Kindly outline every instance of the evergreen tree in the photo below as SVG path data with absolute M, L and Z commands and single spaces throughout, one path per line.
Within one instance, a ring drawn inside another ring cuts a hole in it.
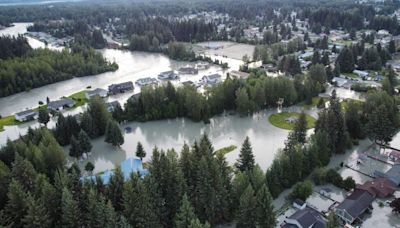
M 92 147 L 89 136 L 88 136 L 84 130 L 81 130 L 78 136 L 78 140 L 79 148 L 81 149 L 82 153 L 86 153 L 87 154 L 91 151 Z
M 88 195 L 87 201 L 88 203 L 87 207 L 86 224 L 90 227 L 94 227 L 101 228 L 106 227 L 106 228 L 110 227 L 115 227 L 116 223 L 117 223 L 116 214 L 113 207 L 109 204 L 106 203 L 103 196 L 96 194 L 96 192 L 92 189 L 90 189 Z
M 325 227 L 330 228 L 336 228 L 340 226 L 340 221 L 338 217 L 332 212 L 330 214 L 329 212 L 327 226 Z
M 251 102 L 248 95 L 246 88 L 239 88 L 236 92 L 236 108 L 238 112 L 241 116 L 247 116 L 251 111 Z
M 118 123 L 112 120 L 109 120 L 107 124 L 107 126 L 105 134 L 105 142 L 112 144 L 114 146 L 121 146 L 124 142 L 124 138 L 119 127 Z
M 186 194 L 185 194 L 182 199 L 180 208 L 176 215 L 175 220 L 175 227 L 178 228 L 187 228 L 189 227 L 192 220 L 197 219 L 197 218 L 194 212 L 194 208 L 191 205 Z
M 396 52 L 396 45 L 394 40 L 390 40 L 389 44 L 389 48 L 388 49 L 389 53 L 393 54 L 394 53 Z
M 250 171 L 254 168 L 255 163 L 251 145 L 250 141 L 248 137 L 247 136 L 244 142 L 243 142 L 241 150 L 239 156 L 239 158 L 236 164 L 237 169 L 241 171 L 241 172 Z
M 256 210 L 256 204 L 257 204 L 253 189 L 250 184 L 243 193 L 239 201 L 239 207 L 238 209 L 236 219 L 237 217 L 237 227 L 240 228 L 255 228 L 257 223 L 257 216 L 255 212 Z
M 306 114 L 303 112 L 301 112 L 298 119 L 295 124 L 293 131 L 294 132 L 292 132 L 296 142 L 303 144 L 306 142 L 307 132 L 307 123 Z
M 103 135 L 106 131 L 106 126 L 108 126 L 108 123 L 110 119 L 110 115 L 107 110 L 107 108 L 104 102 L 101 98 L 96 96 L 89 101 L 88 108 L 88 112 L 92 118 L 93 120 L 93 124 L 92 128 L 97 129 L 97 136 Z
M 9 186 L 9 190 L 7 195 L 8 199 L 7 203 L 4 209 L 5 219 L 5 221 L 0 221 L 0 222 L 6 226 L 17 227 L 23 227 L 23 219 L 28 211 L 27 195 L 23 187 L 18 181 L 14 180 L 12 180 Z
M 46 127 L 47 125 L 47 124 L 50 120 L 50 116 L 48 110 L 43 108 L 40 108 L 39 110 L 38 119 L 39 123 L 41 123 L 45 125 Z
M 123 207 L 123 205 L 122 207 L 123 202 L 122 198 L 124 189 L 124 178 L 120 168 L 118 167 L 110 178 L 109 183 L 107 187 L 107 194 L 106 192 L 107 197 L 111 202 L 116 211 L 121 211 Z
M 86 132 L 90 137 L 90 138 L 94 138 L 99 135 L 98 129 L 90 113 L 88 112 L 84 112 L 82 115 L 81 119 L 81 123 L 80 123 L 82 130 Z
M 136 156 L 140 158 L 142 161 L 143 159 L 146 155 L 146 152 L 145 152 L 143 147 L 141 143 L 139 142 L 138 142 L 136 150 Z
M 382 104 L 371 113 L 369 117 L 368 122 L 366 126 L 366 130 L 369 137 L 376 142 L 384 145 L 391 141 L 396 132 L 397 132 L 396 127 L 390 120 L 390 117 L 388 111 L 384 105 Z
M 353 139 L 358 139 L 362 137 L 362 126 L 359 113 L 358 112 L 357 105 L 353 102 L 349 102 L 348 107 L 345 114 L 345 120 L 346 126 L 350 135 Z
M 275 227 L 276 223 L 276 217 L 272 203 L 272 198 L 265 184 L 258 190 L 256 197 L 256 203 L 257 201 L 256 209 L 257 223 L 257 227 L 266 228 L 271 228 Z
M 210 228 L 210 226 L 207 222 L 204 224 L 201 223 L 199 219 L 193 219 L 188 227 L 189 228 Z
M 87 164 L 85 166 L 85 171 L 88 171 L 86 172 L 92 173 L 95 167 L 93 163 L 89 162 L 87 162 Z
M 29 228 L 44 227 L 42 228 L 51 227 L 51 220 L 50 216 L 47 211 L 44 204 L 40 201 L 39 200 L 35 200 L 32 196 L 28 195 L 27 199 L 27 213 L 23 219 L 24 227 Z
M 321 60 L 321 62 L 324 66 L 328 66 L 330 63 L 329 54 L 326 50 L 323 54 L 323 56 Z
M 337 59 L 337 62 L 340 67 L 340 71 L 346 73 L 352 73 L 354 69 L 354 65 L 355 63 L 353 54 L 349 47 L 345 46 L 341 51 Z
M 66 188 L 65 187 L 62 191 L 62 227 L 68 228 L 72 228 L 81 227 L 82 225 L 81 216 L 81 212 L 79 208 L 78 203 L 76 200 L 74 200 L 72 195 L 70 191 Z
M 70 144 L 69 155 L 78 159 L 82 156 L 83 152 L 83 151 L 78 140 L 73 136 L 71 138 Z
M 154 209 L 147 189 L 142 180 L 138 176 L 137 174 L 132 174 L 130 180 L 124 185 L 123 198 L 123 213 L 124 215 L 132 226 L 140 228 L 155 227 L 159 227 L 158 221 L 154 213 Z
M 9 184 L 11 181 L 11 174 L 9 169 L 0 159 L 0 186 L 2 186 L 2 188 L 0 188 L 0 211 L 2 210 L 5 205 L 7 201 L 7 195 Z
M 17 181 L 22 185 L 25 190 L 31 191 L 35 188 L 34 184 L 37 174 L 34 168 L 31 163 L 27 160 L 22 158 L 21 156 L 17 155 L 14 162 L 12 167 L 11 174 L 12 178 Z

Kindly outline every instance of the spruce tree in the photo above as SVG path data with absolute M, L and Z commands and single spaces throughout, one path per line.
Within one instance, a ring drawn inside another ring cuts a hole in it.
M 237 228 L 255 228 L 257 224 L 257 217 L 255 212 L 256 210 L 256 204 L 257 204 L 253 189 L 250 184 L 243 193 L 238 203 L 239 203 L 239 207 L 238 209 L 236 219 L 237 217 Z
M 11 174 L 12 178 L 19 182 L 24 188 L 26 190 L 30 191 L 34 189 L 34 184 L 37 174 L 34 168 L 31 163 L 27 160 L 18 155 L 16 155 L 15 160 L 12 167 Z
M 118 123 L 112 120 L 109 120 L 107 124 L 107 126 L 105 134 L 105 142 L 112 144 L 114 146 L 121 146 L 124 142 L 124 138 L 119 127 Z
M 194 212 L 194 208 L 191 205 L 186 194 L 184 194 L 184 196 L 182 198 L 181 205 L 179 210 L 176 215 L 174 223 L 176 228 L 188 228 L 192 220 L 197 218 Z
M 142 180 L 138 176 L 137 174 L 132 174 L 130 180 L 124 184 L 123 199 L 123 213 L 126 218 L 131 225 L 138 228 L 159 227 L 158 220 L 154 212 L 154 208 L 150 197 L 147 189 Z
M 293 134 L 295 139 L 298 143 L 303 144 L 306 142 L 307 132 L 307 123 L 306 114 L 303 112 L 301 112 L 298 119 L 295 124 L 293 131 Z
M 22 185 L 17 181 L 16 180 L 12 180 L 9 186 L 9 190 L 7 195 L 8 199 L 7 203 L 4 209 L 5 218 L 4 220 L 6 221 L 1 221 L 1 223 L 5 226 L 19 227 L 23 227 L 23 219 L 27 213 L 28 207 L 27 198 L 27 194 L 24 189 Z
M 141 160 L 141 162 L 146 155 L 146 152 L 145 152 L 143 147 L 141 143 L 139 142 L 138 142 L 136 150 L 136 156 L 140 158 Z
M 121 211 L 122 209 L 122 203 L 123 205 L 122 197 L 124 186 L 124 178 L 120 168 L 118 167 L 110 178 L 109 183 L 107 187 L 107 197 L 112 203 L 112 204 L 116 211 Z
M 78 159 L 82 156 L 83 152 L 83 151 L 78 140 L 73 136 L 71 138 L 70 144 L 69 155 Z
M 254 168 L 255 161 L 254 160 L 254 156 L 252 150 L 251 144 L 249 138 L 250 137 L 246 137 L 245 141 L 243 142 L 241 150 L 239 156 L 239 158 L 236 164 L 237 169 L 241 171 L 241 172 L 250 171 Z
M 210 228 L 209 222 L 208 224 L 207 222 L 204 224 L 202 224 L 199 219 L 194 219 L 190 222 L 190 226 L 189 224 L 188 228 Z
M 272 203 L 272 198 L 265 184 L 258 190 L 256 197 L 256 203 L 257 201 L 256 209 L 257 223 L 257 227 L 264 228 L 271 228 L 275 227 L 276 223 L 276 217 Z
M 45 125 L 46 127 L 47 125 L 47 124 L 50 120 L 50 116 L 48 110 L 43 108 L 40 108 L 39 110 L 38 119 L 39 123 L 41 123 Z
M 82 153 L 86 153 L 86 154 L 90 152 L 92 148 L 92 143 L 91 145 L 90 139 L 86 132 L 83 130 L 81 130 L 78 136 L 78 140 L 79 146 L 82 152 Z
M 27 213 L 23 219 L 24 227 L 29 228 L 33 228 L 40 227 L 44 228 L 51 227 L 51 219 L 45 206 L 40 200 L 35 200 L 32 196 L 28 195 L 27 200 Z
M 89 101 L 88 108 L 88 112 L 92 118 L 93 120 L 93 128 L 97 129 L 97 136 L 103 135 L 105 133 L 108 122 L 111 118 L 110 114 L 108 113 L 107 108 L 104 102 L 100 97 L 96 96 Z
M 81 227 L 82 225 L 81 216 L 81 212 L 77 201 L 73 199 L 73 197 L 70 191 L 66 188 L 65 187 L 62 191 L 62 227 L 68 228 L 72 228 Z

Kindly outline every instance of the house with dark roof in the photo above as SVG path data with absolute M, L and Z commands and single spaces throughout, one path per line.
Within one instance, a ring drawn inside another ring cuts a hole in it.
M 191 74 L 193 75 L 198 74 L 198 70 L 192 67 L 183 67 L 178 69 L 179 74 Z
M 374 177 L 377 178 L 382 177 L 380 178 L 385 178 L 393 183 L 394 183 L 395 186 L 400 186 L 400 164 L 394 164 L 391 169 L 390 169 L 385 173 L 382 172 L 377 170 L 375 171 L 374 172 Z
M 368 181 L 362 185 L 358 185 L 357 188 L 365 190 L 372 194 L 376 197 L 383 198 L 391 197 L 396 190 L 394 183 L 385 178 L 376 178 L 376 179 L 369 181 Z
M 60 111 L 64 109 L 65 108 L 72 108 L 76 103 L 73 99 L 67 98 L 62 98 L 62 99 L 54 101 L 49 102 L 48 104 L 48 108 L 55 111 Z
M 233 70 L 230 73 L 229 71 L 229 76 L 233 78 L 241 79 L 245 79 L 249 77 L 250 74 L 245 72 Z
M 113 84 L 109 86 L 108 85 L 108 90 L 110 94 L 112 94 L 125 93 L 123 92 L 134 90 L 134 86 L 132 82 L 130 81 L 126 82 L 125 82 L 117 84 Z
M 112 111 L 113 113 L 115 109 L 119 106 L 120 106 L 120 103 L 117 101 L 114 101 L 106 103 L 107 111 L 111 113 Z
M 23 122 L 36 119 L 38 118 L 38 112 L 35 111 L 31 109 L 29 109 L 24 111 L 16 113 L 15 115 L 15 119 L 20 122 Z
M 394 150 L 392 150 L 389 154 L 389 156 L 388 156 L 390 160 L 393 160 L 391 161 L 395 162 L 399 160 L 400 160 L 400 151 Z
M 135 84 L 139 86 L 145 86 L 156 85 L 158 84 L 158 80 L 154 78 L 147 77 L 145 78 L 141 78 L 137 80 L 136 80 Z
M 348 197 L 336 207 L 335 214 L 344 221 L 349 224 L 351 224 L 358 219 L 360 219 L 360 216 L 366 212 L 372 210 L 372 203 L 374 199 L 374 195 L 369 192 L 369 191 L 361 189 L 356 188 Z
M 325 228 L 327 224 L 322 215 L 317 211 L 311 208 L 307 207 L 305 209 L 299 210 L 284 220 L 284 224 L 281 225 L 281 227 L 286 228 Z
M 161 80 L 177 80 L 179 79 L 179 75 L 177 74 L 173 71 L 165 71 L 167 72 L 162 72 L 158 75 L 158 79 Z
M 87 99 L 91 99 L 93 97 L 98 96 L 102 98 L 103 98 L 107 97 L 108 93 L 107 90 L 102 89 L 100 88 L 95 88 L 97 89 L 87 91 L 85 95 Z

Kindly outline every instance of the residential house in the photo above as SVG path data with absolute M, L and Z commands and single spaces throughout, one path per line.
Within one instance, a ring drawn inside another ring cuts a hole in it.
M 211 74 L 213 75 L 203 76 L 201 80 L 203 84 L 209 85 L 213 85 L 218 83 L 222 81 L 222 76 L 218 74 Z
M 113 84 L 108 87 L 108 90 L 110 94 L 112 94 L 125 93 L 123 92 L 134 90 L 134 86 L 132 82 L 130 81 L 126 82 L 125 82 L 117 84 Z
M 136 80 L 135 84 L 140 85 L 138 86 L 142 86 L 157 85 L 158 84 L 158 80 L 154 78 L 146 77 L 147 78 L 143 78 Z
M 385 174 L 387 179 L 394 183 L 396 186 L 400 186 L 400 164 L 394 164 L 391 169 L 388 170 Z
M 183 67 L 178 69 L 179 74 L 191 74 L 193 75 L 198 74 L 198 70 L 192 67 Z
M 340 87 L 344 86 L 348 81 L 347 79 L 340 77 L 335 77 L 332 79 L 332 83 L 337 86 Z
M 355 188 L 365 190 L 372 194 L 376 197 L 381 198 L 386 198 L 392 196 L 393 194 L 396 190 L 394 183 L 385 178 L 376 178 L 376 179 L 369 181 L 368 181 L 362 185 L 359 185 Z
M 205 62 L 200 62 L 196 64 L 196 69 L 200 70 L 204 70 L 209 68 L 209 63 Z
M 161 80 L 178 80 L 179 78 L 179 76 L 173 71 L 164 71 L 166 72 L 162 72 L 158 75 L 158 79 Z
M 365 71 L 358 70 L 354 70 L 353 73 L 358 75 L 359 77 L 365 79 L 369 76 L 369 72 Z
M 278 71 L 277 67 L 276 67 L 272 64 L 264 64 L 260 67 L 266 72 L 274 73 Z
M 95 88 L 97 89 L 87 91 L 85 95 L 87 99 L 90 99 L 94 97 L 94 96 L 98 96 L 102 98 L 103 98 L 107 97 L 108 93 L 107 90 L 106 90 L 99 88 Z
M 119 106 L 120 106 L 120 103 L 117 101 L 114 101 L 106 103 L 107 111 L 111 113 L 112 111 L 113 113 L 115 109 Z
M 307 208 L 300 210 L 297 211 L 293 214 L 284 220 L 284 224 L 281 225 L 281 227 L 286 228 L 325 228 L 327 225 L 327 223 L 319 212 L 311 208 Z
M 73 99 L 67 98 L 62 98 L 62 99 L 54 101 L 49 102 L 48 104 L 48 108 L 55 111 L 60 111 L 64 109 L 65 108 L 72 108 L 76 103 Z
M 372 210 L 372 203 L 374 199 L 374 195 L 372 194 L 368 191 L 361 189 L 355 189 L 346 199 L 337 206 L 335 211 L 336 215 L 340 218 L 345 222 L 349 224 L 351 224 L 357 220 L 362 215 L 366 212 Z
M 400 151 L 394 150 L 392 150 L 389 154 L 389 156 L 388 156 L 390 160 L 393 160 L 391 161 L 396 162 L 400 160 Z
M 248 78 L 250 74 L 245 72 L 233 70 L 230 73 L 229 71 L 229 76 L 233 78 L 242 79 L 246 79 Z
M 38 118 L 38 112 L 35 111 L 31 109 L 29 109 L 24 111 L 16 113 L 15 115 L 15 119 L 20 122 L 23 122 L 36 119 Z

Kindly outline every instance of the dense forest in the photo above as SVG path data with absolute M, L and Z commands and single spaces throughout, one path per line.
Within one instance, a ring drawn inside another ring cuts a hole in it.
M 56 82 L 73 78 L 78 77 L 97 74 L 108 71 L 113 71 L 117 69 L 118 65 L 114 63 L 110 63 L 92 49 L 82 44 L 76 43 L 72 44 L 71 49 L 65 49 L 60 52 L 47 49 L 32 49 L 25 38 L 21 37 L 0 37 L 0 97 L 6 96 Z

